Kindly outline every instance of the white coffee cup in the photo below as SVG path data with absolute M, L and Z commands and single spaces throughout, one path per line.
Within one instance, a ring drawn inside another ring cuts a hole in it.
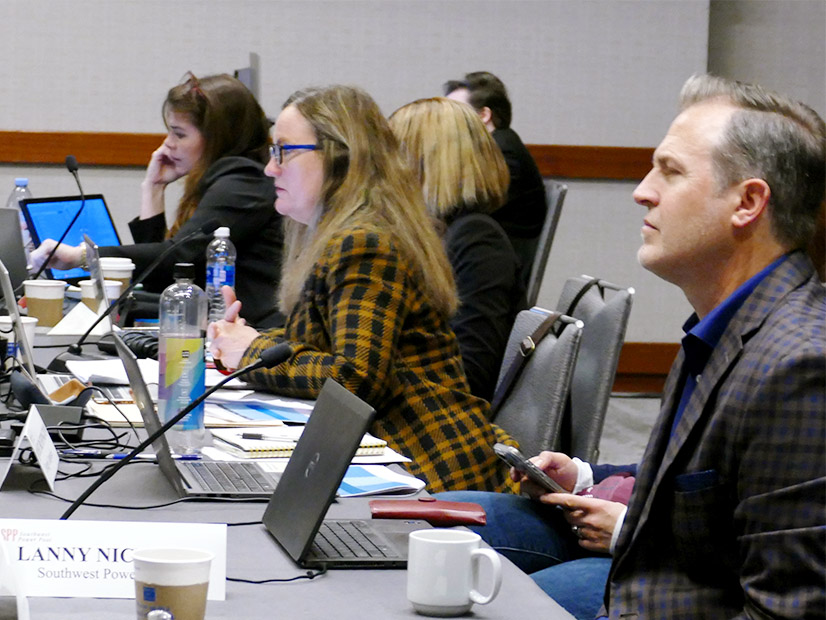
M 214 555 L 209 551 L 194 549 L 157 548 L 136 550 L 133 554 L 137 613 L 138 620 L 144 620 L 149 612 L 156 609 L 162 609 L 171 613 L 175 620 L 204 620 L 207 601 L 210 567 Z
M 58 280 L 39 279 L 37 280 L 24 280 L 24 288 L 28 315 L 38 318 L 40 326 L 52 327 L 59 323 L 63 315 L 63 303 L 66 285 L 66 281 Z
M 81 290 L 81 299 L 84 304 L 95 312 L 98 311 L 94 288 L 94 282 L 91 280 L 82 280 L 77 284 Z M 106 296 L 110 303 L 115 301 L 120 294 L 122 286 L 122 282 L 115 280 L 105 280 L 104 284 Z
M 122 290 L 129 286 L 135 267 L 135 265 L 131 259 L 122 257 L 99 257 L 101 271 L 105 280 L 116 280 L 122 282 Z
M 502 576 L 501 561 L 497 553 L 490 549 L 480 548 L 481 536 L 471 531 L 447 529 L 427 529 L 410 532 L 409 543 L 407 597 L 416 611 L 424 615 L 444 617 L 461 615 L 468 612 L 474 603 L 487 604 L 495 598 L 500 589 Z M 482 561 L 488 562 L 492 584 L 487 595 L 478 592 Z
M 22 361 L 20 349 L 16 341 L 16 336 L 12 327 L 12 321 L 10 316 L 5 315 L 0 317 L 0 336 L 7 341 L 7 366 L 10 367 L 11 357 L 16 355 L 18 359 Z M 21 317 L 21 320 L 27 340 L 33 347 L 38 319 L 35 317 Z

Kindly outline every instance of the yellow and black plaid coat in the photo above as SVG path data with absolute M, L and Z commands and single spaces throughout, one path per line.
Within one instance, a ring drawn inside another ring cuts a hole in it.
M 370 432 L 386 440 L 392 448 L 413 459 L 408 471 L 426 481 L 430 492 L 466 489 L 502 491 L 512 487 L 505 470 L 491 449 L 494 442 L 501 441 L 516 445 L 502 430 L 486 421 L 487 402 L 470 395 L 456 340 L 445 319 L 428 302 L 413 273 L 392 244 L 390 235 L 371 228 L 355 227 L 336 234 L 305 283 L 300 300 L 292 310 L 283 329 L 272 330 L 257 338 L 246 352 L 241 364 L 251 363 L 265 349 L 284 340 L 294 346 L 291 360 L 273 369 L 253 371 L 247 378 L 253 384 L 282 394 L 303 398 L 316 398 L 326 378 L 333 378 L 377 409 L 377 418 Z

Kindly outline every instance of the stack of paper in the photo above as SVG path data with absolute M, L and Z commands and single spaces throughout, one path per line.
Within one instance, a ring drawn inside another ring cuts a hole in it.
M 304 426 L 281 426 L 276 428 L 216 429 L 212 431 L 213 437 L 223 442 L 215 446 L 245 458 L 257 458 L 290 457 L 303 431 Z M 355 456 L 378 456 L 383 454 L 388 443 L 367 433 L 363 437 Z

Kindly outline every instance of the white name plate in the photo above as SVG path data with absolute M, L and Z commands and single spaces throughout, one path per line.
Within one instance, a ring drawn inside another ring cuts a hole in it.
M 7 557 L 14 570 L 19 590 L 27 597 L 135 598 L 132 552 L 140 548 L 196 548 L 213 552 L 208 593 L 208 600 L 225 600 L 226 582 L 226 524 L 134 522 L 0 519 L 0 544 L 4 545 Z

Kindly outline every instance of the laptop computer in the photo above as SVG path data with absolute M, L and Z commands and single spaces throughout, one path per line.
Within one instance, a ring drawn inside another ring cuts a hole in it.
M 8 270 L 13 289 L 17 289 L 28 276 L 26 256 L 22 238 L 20 233 L 19 212 L 12 208 L 0 208 L 0 258 Z
M 113 246 L 120 245 L 120 240 L 110 213 L 102 194 L 86 195 L 84 204 L 79 196 L 25 199 L 19 202 L 35 246 L 39 246 L 47 237 L 58 241 L 83 204 L 83 210 L 67 234 L 63 242 L 68 245 L 76 246 L 84 241 L 83 237 L 86 233 L 100 246 Z M 90 277 L 88 272 L 80 267 L 67 270 L 45 269 L 48 278 L 61 279 L 76 285 L 79 280 Z
M 93 289 L 98 316 L 109 306 L 109 301 L 105 291 L 104 280 L 99 259 L 98 246 L 84 233 L 84 242 L 87 248 L 87 262 L 89 266 L 90 278 L 93 284 Z M 75 377 L 71 374 L 63 373 L 41 373 L 36 376 L 38 384 L 46 394 L 52 394 Z M 108 386 L 104 387 L 98 386 L 104 397 L 116 402 L 130 402 L 132 397 L 128 389 L 120 386 Z M 28 356 L 25 351 L 21 354 L 25 360 Z M 103 320 L 109 325 L 109 318 Z
M 321 390 L 314 410 L 299 440 L 264 513 L 263 523 L 275 540 L 299 566 L 310 568 L 406 568 L 408 536 L 410 532 L 431 527 L 427 522 L 414 520 L 325 520 L 326 515 L 362 437 L 369 427 L 376 412 L 369 405 L 329 378 Z
M 254 462 L 236 461 L 225 462 L 202 460 L 179 460 L 174 458 L 165 436 L 161 435 L 152 445 L 159 465 L 163 474 L 180 497 L 236 497 L 254 499 L 270 497 L 278 482 L 280 475 L 277 465 Z M 113 336 L 117 353 L 123 364 L 131 387 L 135 404 L 138 408 L 147 433 L 155 433 L 162 425 L 149 390 L 138 365 L 136 356 L 116 332 Z
M 30 343 L 25 333 L 20 317 L 17 301 L 9 272 L 2 260 L 0 260 L 0 288 L 2 291 L 5 307 L 11 319 L 12 327 L 17 345 L 18 352 L 21 364 L 20 368 L 26 374 L 31 381 L 35 382 L 36 374 L 33 353 Z

